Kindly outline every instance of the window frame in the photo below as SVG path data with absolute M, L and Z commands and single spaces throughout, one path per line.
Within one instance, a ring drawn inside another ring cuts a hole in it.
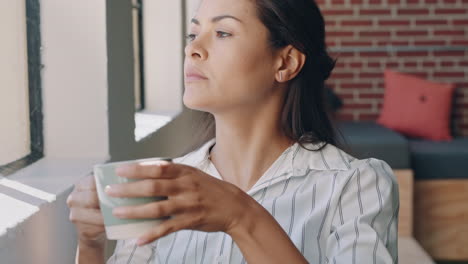
M 137 36 L 134 42 L 137 46 L 138 52 L 135 56 L 138 61 L 138 68 L 135 73 L 135 78 L 138 78 L 138 87 L 134 88 L 139 92 L 135 94 L 138 96 L 138 103 L 135 108 L 136 113 L 144 110 L 146 105 L 145 100 L 145 71 L 144 48 L 144 38 L 143 33 L 144 35 L 143 12 L 143 0 L 132 0 L 132 5 L 133 11 L 137 11 L 136 25 L 133 25 L 133 30 L 136 26 L 137 32 L 133 32 L 134 36 L 136 34 Z
M 12 162 L 0 166 L 0 175 L 7 176 L 12 174 L 18 170 L 31 164 L 44 157 L 43 115 L 42 112 L 42 96 L 41 73 L 43 66 L 41 62 L 41 43 L 40 20 L 40 7 L 39 0 L 25 0 L 26 4 L 26 30 L 28 70 L 29 115 L 30 129 L 30 153 L 24 157 Z

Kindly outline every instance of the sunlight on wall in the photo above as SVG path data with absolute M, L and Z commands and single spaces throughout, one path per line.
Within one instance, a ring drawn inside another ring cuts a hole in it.
M 28 186 L 16 181 L 9 180 L 5 178 L 1 178 L 3 179 L 0 179 L 0 185 L 2 185 L 29 195 L 49 202 L 55 201 L 56 197 L 56 195 L 51 194 L 35 188 Z
M 151 134 L 168 123 L 174 118 L 170 114 L 169 116 L 159 115 L 153 114 L 135 113 L 135 140 L 138 141 Z
M 7 212 L 2 214 L 0 221 L 0 236 L 4 235 L 9 227 L 10 229 L 18 224 L 18 223 L 27 218 L 36 212 L 39 211 L 39 207 L 35 206 L 29 204 L 0 193 L 0 208 L 2 208 L 2 212 Z
M 0 207 L 2 210 L 2 216 L 0 219 L 0 236 L 4 235 L 7 231 L 8 228 L 14 227 L 18 224 L 38 211 L 39 211 L 39 207 L 30 204 L 0 193 Z M 0 178 L 0 185 L 10 188 L 23 193 L 46 201 L 51 202 L 56 200 L 56 195 L 51 194 L 34 188 L 15 181 L 9 180 L 5 178 Z

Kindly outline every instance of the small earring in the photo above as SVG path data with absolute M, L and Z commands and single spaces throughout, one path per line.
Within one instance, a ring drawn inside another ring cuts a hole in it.
M 281 73 L 280 71 L 279 76 L 280 81 L 282 81 L 283 77 L 282 79 L 282 71 Z

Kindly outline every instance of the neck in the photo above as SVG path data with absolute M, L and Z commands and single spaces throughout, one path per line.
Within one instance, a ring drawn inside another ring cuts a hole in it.
M 216 143 L 212 149 L 211 154 L 211 159 L 223 179 L 237 186 L 245 191 L 249 190 L 275 161 L 284 151 L 295 142 L 283 134 L 280 124 L 279 119 L 275 118 L 281 115 L 271 113 L 260 118 L 258 115 L 241 115 L 244 117 L 239 119 L 233 118 L 229 119 L 215 115 L 216 125 Z M 246 116 L 251 119 L 245 119 Z

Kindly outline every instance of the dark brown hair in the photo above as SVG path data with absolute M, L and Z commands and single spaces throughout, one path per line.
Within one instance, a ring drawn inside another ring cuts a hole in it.
M 298 143 L 305 149 L 304 143 L 324 143 L 320 149 L 329 144 L 338 145 L 335 128 L 331 119 L 325 99 L 325 89 L 324 82 L 330 75 L 335 65 L 335 61 L 326 52 L 324 19 L 315 1 L 311 0 L 254 0 L 256 5 L 258 17 L 269 31 L 269 40 L 271 48 L 275 50 L 291 45 L 301 52 L 306 55 L 306 61 L 300 73 L 293 79 L 289 83 L 288 91 L 284 99 L 281 121 L 282 128 L 286 136 Z M 196 129 L 195 142 L 187 151 L 188 152 L 199 147 L 205 142 L 215 136 L 215 123 L 213 115 L 207 112 L 203 112 L 200 120 L 197 120 L 198 129 Z

